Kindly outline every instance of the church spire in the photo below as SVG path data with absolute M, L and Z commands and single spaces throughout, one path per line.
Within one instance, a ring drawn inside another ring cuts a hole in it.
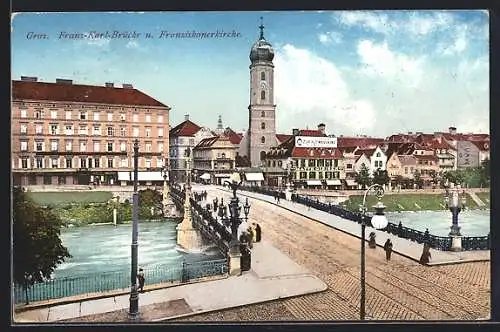
M 218 122 L 217 129 L 219 130 L 223 130 L 223 127 L 221 115 L 219 115 L 218 118 Z
M 264 31 L 263 18 L 261 15 L 260 19 L 261 23 L 259 27 L 260 31 L 260 40 L 264 40 L 265 39 L 264 36 Z

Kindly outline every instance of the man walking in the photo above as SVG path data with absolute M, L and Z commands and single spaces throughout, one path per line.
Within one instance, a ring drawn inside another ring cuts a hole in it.
M 387 240 L 384 245 L 384 249 L 386 254 L 386 261 L 389 261 L 391 257 L 393 245 L 390 239 L 387 239 Z

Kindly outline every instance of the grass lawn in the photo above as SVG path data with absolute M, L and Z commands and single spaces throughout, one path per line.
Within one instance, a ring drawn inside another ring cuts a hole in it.
M 490 192 L 479 192 L 481 193 L 476 193 L 476 194 L 485 204 L 490 205 Z
M 74 203 L 101 203 L 106 202 L 112 198 L 112 192 L 95 191 L 90 192 L 28 192 L 27 195 L 36 203 L 43 206 L 52 205 L 62 205 Z
M 442 194 L 386 194 L 382 199 L 382 201 L 386 207 L 386 211 L 409 211 L 432 210 L 444 210 L 444 198 Z M 359 205 L 362 203 L 363 197 L 362 195 L 357 195 L 355 196 L 350 196 L 349 200 L 342 203 L 346 208 L 352 211 L 359 211 Z M 377 200 L 375 196 L 371 195 L 367 196 L 366 203 L 369 211 L 374 211 L 372 206 L 376 204 Z M 477 204 L 467 194 L 467 199 L 466 206 L 472 209 L 478 208 Z

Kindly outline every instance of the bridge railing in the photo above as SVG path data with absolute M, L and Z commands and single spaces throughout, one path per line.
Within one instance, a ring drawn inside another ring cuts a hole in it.
M 14 285 L 14 302 L 18 304 L 44 301 L 75 296 L 87 295 L 89 297 L 100 295 L 104 293 L 120 290 L 128 291 L 130 284 L 130 271 L 121 270 L 117 271 L 79 275 L 75 277 L 56 278 L 40 283 L 36 283 L 26 290 L 22 286 Z M 197 262 L 180 262 L 170 265 L 155 265 L 144 268 L 146 286 L 152 284 L 172 283 L 176 281 L 186 282 L 200 278 L 227 274 L 227 259 L 218 259 L 214 260 Z
M 389 222 L 388 226 L 383 230 L 389 233 L 418 243 L 428 243 L 432 248 L 444 251 L 450 250 L 451 246 L 451 237 L 438 236 Z M 359 223 L 362 221 L 362 214 L 358 212 L 350 211 L 339 206 L 328 203 L 321 202 L 317 199 L 313 199 L 295 194 L 292 194 L 293 201 L 310 207 L 322 211 Z M 479 237 L 462 237 L 462 250 L 489 250 L 491 247 L 491 235 Z M 256 187 L 242 186 L 240 189 L 276 197 L 277 193 L 283 199 L 285 194 L 269 188 L 263 187 Z

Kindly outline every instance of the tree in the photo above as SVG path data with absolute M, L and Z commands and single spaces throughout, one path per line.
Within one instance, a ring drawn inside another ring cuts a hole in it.
M 414 182 L 417 186 L 417 188 L 421 188 L 422 186 L 422 182 L 421 175 L 419 171 L 420 170 L 415 170 L 413 176 Z
M 490 184 L 490 160 L 487 158 L 481 162 L 481 165 L 479 169 L 480 173 L 480 181 L 481 187 L 488 187 Z
M 371 185 L 372 180 L 370 177 L 369 171 L 368 167 L 364 164 L 362 164 L 359 172 L 356 173 L 355 178 L 356 182 L 363 187 L 362 188 L 362 189 L 366 189 L 366 187 Z
M 151 219 L 152 215 L 151 214 L 151 208 L 153 208 L 156 215 L 160 214 L 162 207 L 162 195 L 160 192 L 148 188 L 148 189 L 138 191 L 139 207 L 139 217 L 142 219 Z
M 434 170 L 430 170 L 430 173 L 429 173 L 432 179 L 431 181 L 434 187 L 439 183 L 439 176 L 438 172 L 437 172 Z
M 50 277 L 57 266 L 71 256 L 67 248 L 63 246 L 60 237 L 60 229 L 62 225 L 61 219 L 49 208 L 43 208 L 37 205 L 25 196 L 27 195 L 18 187 L 14 187 L 13 192 L 13 258 L 14 280 L 15 283 L 22 286 L 26 290 L 36 282 L 42 282 Z M 27 295 L 25 300 L 28 301 Z
M 389 183 L 390 179 L 386 170 L 382 170 L 379 168 L 376 169 L 373 175 L 373 183 L 381 185 L 386 185 Z

